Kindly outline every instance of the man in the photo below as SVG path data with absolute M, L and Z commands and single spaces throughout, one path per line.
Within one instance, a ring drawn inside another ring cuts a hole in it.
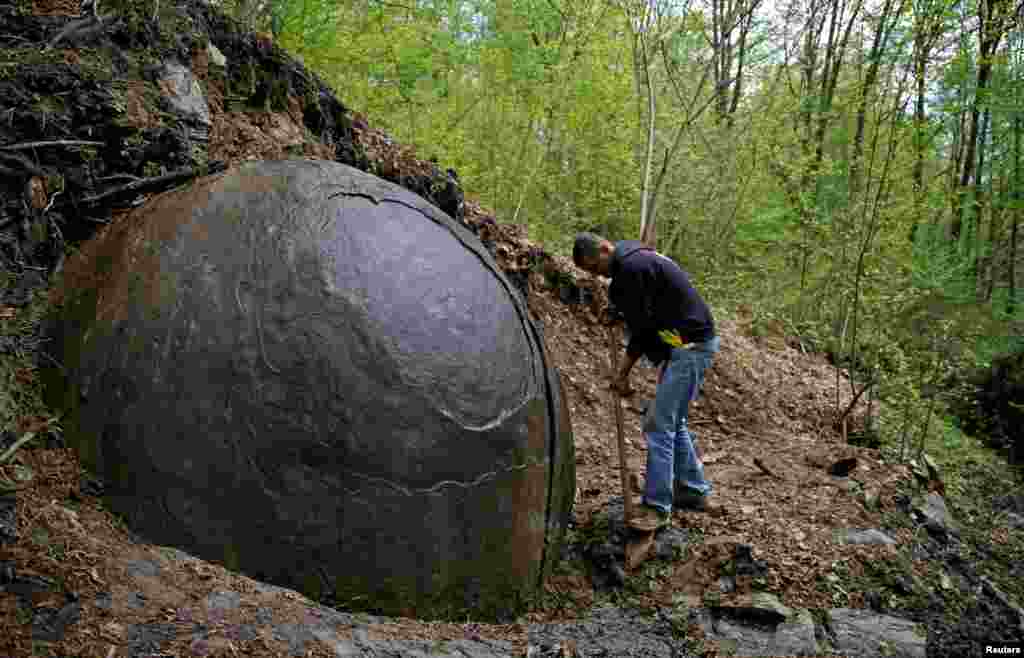
M 705 374 L 720 346 L 711 311 L 690 282 L 688 275 L 672 260 L 637 241 L 621 241 L 614 244 L 593 233 L 579 233 L 575 239 L 573 258 L 576 265 L 592 273 L 611 277 L 609 295 L 612 306 L 624 317 L 630 336 L 625 362 L 613 379 L 612 386 L 623 394 L 629 395 L 629 373 L 642 354 L 661 366 L 655 400 L 649 408 L 643 424 L 648 452 L 644 496 L 631 525 L 638 530 L 650 532 L 669 525 L 673 506 L 716 514 L 722 509 L 708 500 L 713 487 L 704 477 L 703 467 L 687 427 L 689 403 L 697 398 Z

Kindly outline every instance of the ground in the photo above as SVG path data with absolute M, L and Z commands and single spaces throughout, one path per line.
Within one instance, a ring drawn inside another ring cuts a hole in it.
M 955 624 L 956 619 L 978 620 L 1006 613 L 944 584 L 938 547 L 904 512 L 906 497 L 940 485 L 936 478 L 918 481 L 909 467 L 876 450 L 848 445 L 833 419 L 852 397 L 847 379 L 823 355 L 804 353 L 797 342 L 756 322 L 747 308 L 724 308 L 711 298 L 723 346 L 708 374 L 701 399 L 692 407 L 691 422 L 724 517 L 677 513 L 674 522 L 700 539 L 679 561 L 649 561 L 629 576 L 624 587 L 609 592 L 595 587 L 578 557 L 560 563 L 530 611 L 510 625 L 453 621 L 433 623 L 401 619 L 366 622 L 375 636 L 430 639 L 473 637 L 506 640 L 525 650 L 527 623 L 584 617 L 591 606 L 606 601 L 637 608 L 742 604 L 751 589 L 766 589 L 790 607 L 821 608 L 882 606 L 888 613 L 908 616 L 945 634 L 929 645 L 930 655 L 956 655 L 958 642 L 986 624 Z M 273 595 L 280 622 L 306 623 L 311 609 L 295 595 L 261 593 L 255 583 L 226 569 L 144 543 L 103 507 L 98 489 L 60 441 L 60 424 L 39 401 L 37 367 L 32 357 L 39 321 L 47 305 L 45 285 L 27 286 L 16 304 L 12 292 L 35 274 L 31 266 L 2 273 L 6 297 L 0 297 L 0 410 L 10 414 L 0 451 L 31 432 L 36 438 L 0 466 L 0 476 L 16 487 L 16 541 L 0 548 L 0 585 L 6 571 L 48 584 L 31 595 L 31 608 L 11 593 L 0 593 L 0 655 L 116 655 L 131 622 L 181 624 L 203 613 L 192 604 L 220 591 L 243 592 L 246 604 Z M 489 211 L 467 197 L 462 220 L 476 231 L 508 275 L 527 291 L 530 309 L 543 329 L 547 348 L 565 381 L 576 445 L 577 491 L 570 542 L 583 543 L 594 533 L 593 515 L 621 491 L 612 401 L 607 389 L 609 349 L 606 329 L 596 321 L 606 300 L 606 281 L 589 275 L 527 239 L 525 229 L 496 222 Z M 986 575 L 1018 602 L 1024 595 L 1018 565 L 1024 554 L 1024 532 L 1004 525 L 998 501 L 1014 484 L 998 458 L 973 447 L 941 488 L 964 533 L 955 550 L 974 576 Z M 212 113 L 208 159 L 229 164 L 247 159 L 297 156 L 333 158 L 337 151 L 309 134 L 298 97 L 290 96 L 273 112 L 231 107 L 223 77 L 210 76 L 203 51 L 194 51 L 191 66 L 206 87 Z M 350 121 L 358 149 L 380 175 L 396 180 L 430 175 L 434 168 L 353 113 Z M 640 430 L 641 405 L 655 393 L 655 371 L 640 364 L 631 378 L 637 394 L 625 402 L 627 461 L 637 477 L 643 472 L 645 448 Z M 763 579 L 739 581 L 736 594 L 717 594 L 717 584 L 735 544 L 748 544 L 769 569 Z M 159 130 L 167 118 L 142 83 L 125 88 L 126 121 L 137 130 Z M 71 599 L 81 603 L 79 618 L 56 644 L 41 645 L 31 639 L 32 622 L 43 611 L 63 611 Z M 282 649 L 272 638 L 231 639 L 229 633 L 214 642 L 213 654 L 277 655 Z M 833 531 L 849 527 L 885 529 L 898 542 L 891 546 L 845 546 L 833 541 Z M 93 603 L 101 592 L 129 590 L 143 594 L 146 606 L 105 609 Z M 56 17 L 78 14 L 76 3 L 35 1 L 34 15 Z M 53 54 L 67 66 L 86 66 L 95 53 L 69 47 Z M 856 469 L 843 479 L 827 474 L 828 465 L 856 456 Z M 214 630 L 233 628 L 243 611 L 201 620 Z M 161 578 L 132 573 L 125 564 L 158 564 Z M 849 427 L 862 426 L 866 409 L 861 403 L 851 416 Z M 718 648 L 697 643 L 694 649 L 712 657 Z

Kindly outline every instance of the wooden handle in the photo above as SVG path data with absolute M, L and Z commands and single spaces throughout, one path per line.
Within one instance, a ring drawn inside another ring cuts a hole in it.
M 633 508 L 631 491 L 629 485 L 626 461 L 624 435 L 624 425 L 620 394 L 614 386 L 611 388 L 617 434 L 617 446 L 619 458 L 621 481 L 624 505 L 624 516 L 627 527 L 633 517 Z M 613 380 L 618 374 L 618 359 L 617 354 L 619 346 L 614 326 L 608 326 L 608 339 L 610 352 L 611 376 Z

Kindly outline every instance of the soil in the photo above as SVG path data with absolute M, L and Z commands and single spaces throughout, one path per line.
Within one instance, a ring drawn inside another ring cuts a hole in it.
M 691 424 L 724 517 L 676 513 L 673 524 L 699 540 L 682 560 L 649 560 L 611 592 L 596 588 L 580 555 L 563 560 L 529 613 L 509 625 L 391 619 L 340 612 L 137 537 L 102 505 L 102 488 L 60 442 L 59 424 L 41 411 L 19 415 L 0 438 L 0 452 L 29 431 L 39 437 L 0 469 L 0 477 L 20 483 L 6 522 L 18 537 L 4 546 L 0 532 L 0 655 L 336 655 L 338 643 L 370 638 L 435 645 L 469 639 L 482 654 L 525 655 L 529 626 L 585 619 L 594 605 L 610 602 L 636 611 L 685 607 L 743 605 L 753 589 L 769 591 L 791 608 L 876 607 L 920 621 L 930 629 L 929 655 L 956 655 L 997 633 L 1020 642 L 1013 610 L 978 583 L 989 573 L 1012 598 L 1022 596 L 1019 573 L 1010 570 L 1024 547 L 1024 530 L 1004 526 L 992 502 L 1002 492 L 994 481 L 950 505 L 968 528 L 960 539 L 935 539 L 909 520 L 906 498 L 917 491 L 940 488 L 941 480 L 919 481 L 908 466 L 887 460 L 879 451 L 849 445 L 833 419 L 852 400 L 850 382 L 823 355 L 806 353 L 779 330 L 755 338 L 750 310 L 719 308 L 712 299 L 723 347 L 708 374 L 702 396 L 691 408 Z M 78 18 L 80 8 L 64 0 L 22 0 L 0 7 L 4 47 L 25 48 L 0 58 L 0 145 L 71 140 L 100 144 L 0 151 L 0 173 L 19 184 L 0 187 L 0 265 L 14 284 L 0 296 L 0 334 L 6 337 L 44 305 L 47 277 L 60 270 L 63 252 L 150 195 L 210 170 L 249 159 L 300 157 L 339 159 L 426 194 L 442 188 L 444 196 L 428 197 L 477 233 L 510 278 L 522 288 L 566 385 L 576 445 L 577 493 L 568 556 L 591 538 L 594 514 L 622 494 L 608 381 L 609 335 L 597 319 L 606 304 L 606 284 L 528 239 L 524 227 L 504 224 L 458 189 L 456 173 L 445 173 L 343 106 L 322 83 L 279 51 L 191 2 L 177 8 L 193 28 L 186 38 L 125 13 L 105 35 L 74 36 L 40 56 L 40 46 Z M 183 123 L 161 101 L 151 66 L 172 51 L 187 61 L 207 97 L 210 114 L 208 144 L 199 158 L 183 140 Z M 655 395 L 656 371 L 641 362 L 631 378 L 637 392 L 626 401 L 626 459 L 640 481 L 646 452 L 640 429 L 643 403 Z M 718 581 L 736 544 L 746 544 L 767 568 L 764 577 L 737 577 L 736 592 L 718 593 Z M 840 545 L 832 534 L 843 528 L 884 528 L 897 542 L 893 545 Z M 239 99 L 240 60 L 267 74 L 268 89 Z M 207 38 L 229 57 L 227 71 L 213 65 L 203 42 Z M 38 386 L 36 370 L 25 364 L 15 375 L 25 390 Z M 829 475 L 828 467 L 850 457 L 857 461 L 845 477 Z M 956 574 L 952 590 L 940 587 L 936 564 Z M 856 404 L 846 427 L 863 427 L 867 408 Z M 31 330 L 7 351 L 33 351 Z M 119 67 L 140 73 L 124 84 L 114 75 Z M 717 656 L 717 647 L 696 642 L 695 652 Z M 972 481 L 985 482 L 989 473 L 979 465 Z M 287 91 L 274 97 L 275 80 Z M 1004 620 L 994 631 L 988 619 Z

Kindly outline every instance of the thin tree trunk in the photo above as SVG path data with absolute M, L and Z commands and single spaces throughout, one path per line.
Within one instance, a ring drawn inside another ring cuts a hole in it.
M 956 243 L 962 230 L 964 200 L 968 193 L 974 175 L 975 190 L 977 190 L 977 164 L 975 160 L 977 151 L 981 117 L 981 105 L 987 92 L 992 70 L 992 60 L 1002 35 L 1003 23 L 1003 6 L 1006 0 L 979 0 L 978 11 L 979 56 L 976 89 L 970 115 L 970 129 L 966 144 L 966 150 L 962 165 L 963 167 L 954 201 L 956 205 L 952 223 L 952 241 Z
M 650 71 L 646 40 L 640 38 L 644 75 L 648 83 L 647 91 L 648 95 L 648 126 L 646 152 L 643 171 L 641 194 L 641 212 L 640 233 L 642 242 L 652 248 L 656 247 L 656 228 L 653 215 L 649 214 L 649 205 L 651 193 L 650 189 L 656 131 L 656 113 L 655 92 L 650 83 Z
M 882 53 L 886 47 L 890 31 L 890 15 L 893 11 L 894 0 L 886 0 L 880 16 L 869 56 L 870 64 L 861 91 L 857 113 L 857 124 L 850 169 L 850 198 L 853 202 L 859 193 L 860 181 L 860 163 L 863 151 L 863 142 L 866 122 L 867 102 L 876 81 Z M 892 23 L 898 20 L 903 8 L 903 1 L 899 0 L 899 4 L 891 19 Z
M 1021 167 L 1021 135 L 1024 130 L 1024 120 L 1019 109 L 1014 124 L 1014 158 L 1015 180 L 1013 197 L 1016 201 L 1012 219 L 1009 256 L 1008 277 L 1009 292 L 1007 307 L 1008 314 L 1012 317 L 1016 309 L 1016 298 L 1017 294 L 1016 281 L 1017 242 L 1019 220 L 1024 211 L 1021 204 L 1024 193 L 1024 178 Z
M 975 239 L 971 268 L 976 284 L 976 290 L 983 289 L 982 280 L 985 269 L 985 257 L 983 253 L 986 242 L 993 243 L 991 216 L 989 218 L 989 229 L 987 235 L 983 236 L 982 230 L 985 225 L 986 205 L 990 204 L 991 186 L 987 193 L 983 181 L 985 160 L 989 138 L 989 131 L 991 116 L 991 108 L 986 108 L 983 115 L 978 152 L 978 160 L 974 177 L 975 183 L 975 191 L 973 203 L 976 226 Z M 989 215 L 992 213 L 989 207 Z

